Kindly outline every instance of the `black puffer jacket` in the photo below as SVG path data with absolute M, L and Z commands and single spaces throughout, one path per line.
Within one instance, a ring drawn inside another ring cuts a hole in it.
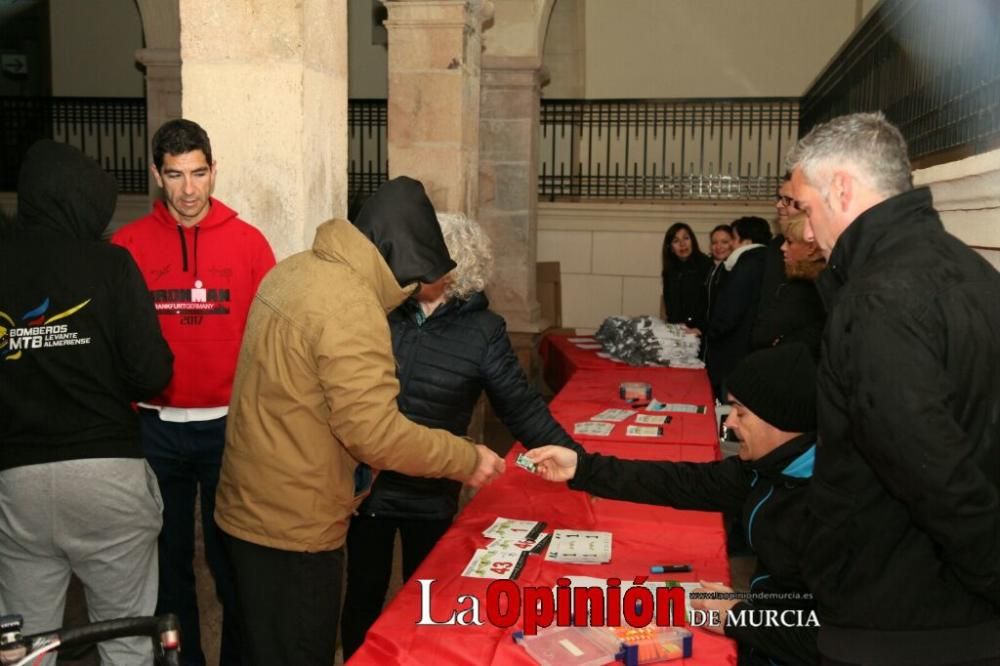
M 818 376 L 820 440 L 809 500 L 812 530 L 804 567 L 808 582 L 818 598 L 821 624 L 820 647 L 826 656 L 849 663 L 943 664 L 1000 656 L 1000 275 L 984 259 L 944 230 L 925 188 L 894 196 L 860 215 L 838 239 L 819 285 L 830 312 Z
M 751 348 L 756 350 L 794 341 L 802 342 L 809 347 L 814 359 L 818 358 L 820 341 L 826 315 L 825 310 L 814 281 L 802 279 L 789 279 L 786 275 L 781 247 L 785 238 L 779 234 L 768 244 L 758 309 L 751 333 Z
M 511 347 L 503 318 L 488 309 L 488 300 L 484 294 L 476 293 L 467 301 L 451 300 L 438 307 L 422 324 L 418 324 L 419 305 L 411 299 L 395 310 L 389 317 L 400 385 L 399 409 L 408 418 L 425 426 L 444 429 L 460 436 L 466 435 L 475 405 L 484 389 L 495 412 L 514 437 L 530 448 L 547 444 L 560 444 L 582 450 L 552 417 L 539 393 L 528 382 Z M 415 519 L 449 519 L 456 513 L 460 484 L 450 480 L 413 477 L 385 470 L 379 474 L 368 497 L 359 508 L 360 514 L 372 517 Z
M 813 472 L 815 433 L 806 433 L 787 442 L 756 461 L 744 462 L 735 457 L 713 463 L 680 463 L 657 461 L 625 460 L 593 453 L 580 456 L 576 473 L 568 486 L 603 497 L 692 510 L 729 512 L 740 516 L 749 543 L 758 559 L 749 590 L 758 597 L 739 603 L 735 610 L 781 610 L 802 611 L 804 620 L 815 606 L 802 577 L 801 556 L 805 532 L 808 528 L 804 498 Z M 815 627 L 727 626 L 726 634 L 739 642 L 739 665 L 814 664 L 818 662 Z

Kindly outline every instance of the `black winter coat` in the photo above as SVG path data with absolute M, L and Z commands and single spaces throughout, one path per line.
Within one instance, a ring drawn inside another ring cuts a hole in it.
M 692 254 L 687 261 L 672 260 L 670 269 L 662 276 L 664 305 L 666 312 L 667 322 L 672 323 L 684 324 L 701 329 L 705 324 L 705 314 L 707 307 L 705 285 L 708 276 L 713 266 L 712 260 L 704 254 Z
M 759 305 L 751 334 L 751 348 L 755 350 L 793 341 L 802 342 L 810 348 L 814 358 L 818 358 L 820 341 L 826 316 L 825 309 L 814 281 L 787 278 L 781 248 L 785 238 L 779 235 L 768 244 Z
M 559 444 L 583 451 L 553 418 L 537 390 L 527 381 L 510 344 L 504 319 L 489 309 L 485 294 L 476 293 L 466 301 L 451 300 L 438 307 L 422 324 L 418 324 L 419 304 L 411 299 L 395 310 L 389 318 L 400 386 L 398 405 L 401 412 L 416 423 L 464 436 L 467 432 L 475 405 L 484 389 L 495 412 L 514 437 L 530 448 L 547 444 Z M 451 480 L 414 477 L 384 470 L 377 476 L 370 495 L 357 511 L 362 515 L 379 518 L 440 520 L 452 518 L 457 511 L 461 484 Z
M 813 469 L 815 433 L 807 433 L 789 441 L 757 461 L 744 462 L 735 457 L 713 463 L 678 463 L 658 461 L 628 461 L 598 454 L 581 454 L 571 487 L 603 497 L 692 510 L 719 511 L 740 515 L 747 539 L 759 560 L 751 580 L 751 592 L 762 596 L 740 604 L 733 610 L 750 609 L 802 610 L 804 617 L 816 607 L 803 580 L 800 557 L 807 527 L 805 497 Z M 740 665 L 818 664 L 816 643 L 817 629 L 813 627 L 779 628 L 729 626 L 725 633 L 738 641 Z
M 826 655 L 844 662 L 938 664 L 1000 656 L 1000 275 L 984 259 L 944 230 L 925 187 L 892 197 L 861 214 L 838 239 L 819 284 L 830 313 L 818 375 L 820 440 L 809 501 L 813 527 L 804 573 L 819 602 L 821 629 L 820 647 Z
M 70 146 L 42 140 L 29 150 L 21 171 L 18 188 L 18 224 L 7 229 L 0 245 L 0 470 L 25 465 L 94 458 L 140 458 L 139 422 L 129 403 L 157 395 L 171 378 L 173 356 L 161 332 L 146 284 L 128 251 L 99 240 L 114 211 L 116 196 L 115 182 L 92 160 Z
M 725 379 L 737 364 L 751 349 L 751 333 L 756 314 L 761 291 L 761 284 L 766 257 L 766 248 L 762 246 L 745 250 L 737 259 L 732 269 L 723 275 L 717 297 L 712 309 L 712 317 L 704 331 L 706 367 L 716 396 L 721 399 L 720 390 Z

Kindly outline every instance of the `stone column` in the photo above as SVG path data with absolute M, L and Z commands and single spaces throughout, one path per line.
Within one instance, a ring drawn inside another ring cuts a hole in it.
M 475 217 L 478 199 L 479 121 L 479 86 L 481 47 L 482 3 L 478 0 L 383 0 L 389 12 L 385 23 L 388 33 L 388 156 L 390 177 L 405 175 L 422 180 L 437 211 L 460 212 Z
M 347 189 L 347 0 L 256 0 L 250 4 L 244 0 L 179 0 L 184 116 L 201 124 L 210 135 L 218 168 L 216 195 L 265 233 L 279 259 L 310 246 L 317 226 L 328 218 L 346 215 Z
M 177 0 L 135 0 L 142 22 L 145 47 L 136 51 L 135 58 L 145 69 L 147 112 L 147 151 L 150 163 L 153 155 L 148 149 L 154 132 L 166 121 L 181 117 L 182 111 L 182 100 L 179 9 Z M 153 178 L 149 178 L 149 191 L 151 200 L 160 194 Z
M 145 48 L 136 51 L 136 60 L 145 68 L 147 111 L 147 143 L 151 140 L 153 133 L 166 121 L 181 117 L 182 109 L 181 62 L 179 49 L 157 48 Z M 157 188 L 154 180 L 150 178 L 150 193 L 155 196 Z M 150 162 L 153 156 L 149 152 Z
M 509 332 L 530 336 L 542 328 L 536 294 L 538 129 L 539 123 L 541 69 L 537 57 L 491 56 L 483 55 L 480 132 L 480 184 L 479 219 L 495 242 L 494 254 L 498 259 L 490 295 L 492 306 L 506 318 Z

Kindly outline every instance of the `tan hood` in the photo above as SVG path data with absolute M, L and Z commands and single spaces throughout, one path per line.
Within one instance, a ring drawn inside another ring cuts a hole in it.
M 312 250 L 318 257 L 330 261 L 336 261 L 347 265 L 371 286 L 387 314 L 397 307 L 416 291 L 417 284 L 408 285 L 404 288 L 400 288 L 388 265 L 375 246 L 350 222 L 340 219 L 332 219 L 320 225 L 317 229 Z

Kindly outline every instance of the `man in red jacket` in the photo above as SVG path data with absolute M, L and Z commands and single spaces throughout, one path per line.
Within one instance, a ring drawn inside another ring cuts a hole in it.
M 220 664 L 241 663 L 237 621 L 229 619 L 235 607 L 229 571 L 213 517 L 231 388 L 247 314 L 261 278 L 276 262 L 265 237 L 212 195 L 217 172 L 207 132 L 194 122 L 180 118 L 166 123 L 154 134 L 152 175 L 165 194 L 150 214 L 120 229 L 111 240 L 130 250 L 150 289 L 163 332 L 175 356 L 173 380 L 158 397 L 140 405 L 143 449 L 156 474 L 164 500 L 163 529 L 159 540 L 160 574 L 158 612 L 175 612 L 180 619 L 184 640 L 183 662 L 189 666 L 204 666 L 205 660 L 200 644 L 199 618 L 193 568 L 195 499 L 199 496 L 206 556 L 224 612 Z

